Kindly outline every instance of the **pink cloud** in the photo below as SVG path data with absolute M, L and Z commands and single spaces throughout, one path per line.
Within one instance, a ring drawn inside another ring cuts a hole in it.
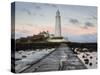
M 22 25 L 18 25 L 15 27 L 15 31 L 19 33 L 25 33 L 30 35 L 37 34 L 43 31 L 49 31 L 50 33 L 54 32 L 54 28 L 53 27 L 49 25 L 47 26 L 48 25 L 40 26 L 34 26 Z
M 15 30 L 17 33 L 24 33 L 30 35 L 38 34 L 39 33 L 43 31 L 49 31 L 49 33 L 54 33 L 55 31 L 55 27 L 53 26 L 47 25 L 49 26 L 45 25 L 39 26 L 38 25 L 34 26 L 33 24 L 33 26 L 25 25 L 16 25 Z M 69 33 L 67 34 L 78 35 L 91 34 L 97 33 L 96 32 L 96 27 L 88 27 L 88 29 L 82 28 L 83 27 L 71 26 L 63 26 L 62 29 L 62 33 L 66 34 Z
M 77 35 L 81 35 L 88 34 L 92 34 L 96 33 L 96 29 L 97 31 L 96 27 L 88 27 L 88 29 L 82 28 L 83 27 L 79 27 L 75 26 L 77 27 L 73 26 L 68 27 L 70 26 L 64 26 L 63 28 L 62 26 L 62 31 L 63 33 L 67 33 Z

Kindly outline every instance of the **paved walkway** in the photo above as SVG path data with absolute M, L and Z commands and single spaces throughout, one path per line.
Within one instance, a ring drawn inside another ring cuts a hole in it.
M 80 60 L 76 55 L 77 54 L 74 54 L 72 50 L 65 44 L 61 44 L 57 49 L 45 58 L 43 59 L 39 62 L 33 65 L 27 69 L 21 72 L 38 72 L 47 71 L 51 71 L 66 70 L 71 70 L 82 69 L 86 69 L 86 67 Z

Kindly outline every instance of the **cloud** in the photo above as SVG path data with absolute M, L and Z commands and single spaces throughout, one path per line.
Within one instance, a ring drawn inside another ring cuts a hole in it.
M 93 20 L 97 20 L 97 17 L 96 16 L 92 16 L 86 19 Z
M 97 20 L 97 17 L 96 16 L 92 16 L 93 19 Z
M 93 23 L 89 22 L 86 22 L 85 25 L 89 27 L 93 27 L 94 26 Z
M 27 24 L 27 25 L 32 27 L 34 25 L 30 24 Z
M 32 15 L 36 16 L 38 14 L 34 11 L 33 11 L 29 8 L 19 8 L 18 10 L 24 13 L 27 13 L 28 15 Z M 40 6 L 36 6 L 35 8 L 40 10 L 41 9 Z
M 54 8 L 56 8 L 58 7 L 54 4 L 49 4 L 47 3 L 43 5 L 48 6 L 50 6 Z
M 51 4 L 52 7 L 57 8 L 57 6 L 53 4 Z
M 20 8 L 17 10 L 24 12 L 25 12 L 29 15 L 31 15 L 32 14 L 30 10 L 26 8 Z
M 70 18 L 69 21 L 70 23 L 75 24 L 79 24 L 79 20 L 78 19 Z
M 27 14 L 30 15 L 32 14 L 30 10 L 26 9 Z
M 19 11 L 27 13 L 29 15 L 31 15 L 31 11 L 28 10 L 30 9 L 19 7 L 21 8 L 18 8 Z
M 42 8 L 39 6 L 35 6 L 35 8 L 40 10 Z
M 41 17 L 45 17 L 45 15 L 44 14 L 40 14 Z
M 48 32 L 53 33 L 54 31 L 53 27 L 51 25 L 45 26 L 47 25 L 41 26 L 40 25 L 38 26 L 39 25 L 27 24 L 23 25 L 25 24 L 21 25 L 16 25 L 15 32 L 19 34 L 25 34 L 25 36 L 30 35 L 37 34 L 43 31 L 50 31 Z M 22 37 L 24 35 L 19 35 Z M 16 35 L 16 37 L 17 37 L 17 36 Z
M 85 22 L 85 26 L 82 27 L 86 29 L 88 28 L 91 27 L 94 27 L 94 24 L 90 22 Z
M 44 3 L 44 6 L 50 6 L 52 4 Z
M 62 28 L 62 32 L 65 33 L 67 33 L 75 35 L 81 35 L 88 34 L 92 34 L 97 32 L 96 29 L 97 31 L 96 27 L 89 27 L 88 29 L 77 27 L 79 26 L 63 26 Z
M 28 15 L 33 16 L 31 15 L 36 16 L 37 15 L 36 12 L 32 12 L 32 10 L 25 8 L 24 9 L 24 10 Z

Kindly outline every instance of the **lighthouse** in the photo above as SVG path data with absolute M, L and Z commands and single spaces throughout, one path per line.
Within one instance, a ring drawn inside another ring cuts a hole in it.
M 60 11 L 58 10 L 56 11 L 55 22 L 55 35 L 54 36 L 47 39 L 48 42 L 65 42 L 69 40 L 65 40 L 62 35 L 61 32 L 61 20 Z
M 56 11 L 55 22 L 55 36 L 57 37 L 61 37 L 61 20 L 60 11 L 58 10 Z
M 55 22 L 55 36 L 47 39 L 48 42 L 66 42 L 66 40 L 62 37 L 61 30 L 61 20 L 60 11 L 58 10 L 56 11 Z

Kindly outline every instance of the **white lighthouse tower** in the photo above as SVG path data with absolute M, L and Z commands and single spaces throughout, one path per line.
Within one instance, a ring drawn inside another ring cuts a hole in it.
M 58 10 L 56 11 L 55 22 L 55 36 L 48 39 L 47 41 L 50 42 L 65 42 L 65 41 L 61 34 L 61 20 L 60 11 Z
M 61 37 L 61 19 L 60 12 L 61 11 L 57 10 L 55 20 L 56 20 L 55 23 L 55 36 L 57 37 Z

